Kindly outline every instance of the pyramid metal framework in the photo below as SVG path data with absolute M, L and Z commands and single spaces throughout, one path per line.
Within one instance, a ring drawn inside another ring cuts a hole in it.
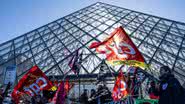
M 94 41 L 101 41 L 107 37 L 116 27 L 123 26 L 126 31 L 129 35 L 132 40 L 138 48 L 144 57 L 147 63 L 151 65 L 151 70 L 154 75 L 158 75 L 159 67 L 162 65 L 167 65 L 174 70 L 174 73 L 181 83 L 185 83 L 185 23 L 183 23 L 163 18 L 139 12 L 103 3 L 98 2 L 52 22 L 45 25 L 25 34 L 4 43 L 0 44 L 0 83 L 2 83 L 3 79 L 4 70 L 7 66 L 12 65 L 17 65 L 17 78 L 19 78 L 27 72 L 33 65 L 37 65 L 48 75 L 65 75 L 70 69 L 68 63 L 75 52 L 78 49 L 83 52 L 83 59 L 82 66 L 80 70 L 80 74 L 89 75 L 94 74 L 99 72 L 99 68 L 100 64 L 105 57 L 105 56 L 96 53 L 94 49 L 89 49 L 89 45 Z M 119 68 L 109 65 L 112 72 L 117 72 Z M 74 73 L 71 71 L 69 75 Z

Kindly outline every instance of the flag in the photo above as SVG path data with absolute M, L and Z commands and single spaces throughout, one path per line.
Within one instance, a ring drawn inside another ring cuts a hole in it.
M 15 86 L 13 91 L 12 94 L 13 99 L 17 102 L 18 102 L 20 96 L 25 93 L 31 96 L 34 96 L 39 95 L 42 90 L 47 90 L 51 88 L 52 86 L 52 84 L 47 77 L 38 67 L 39 66 L 33 66 L 20 80 L 16 86 Z
M 74 85 L 74 83 L 70 84 L 68 78 L 65 83 L 64 89 L 65 87 L 65 93 L 68 94 L 70 90 Z
M 74 86 L 74 83 L 70 84 L 68 78 L 65 82 L 61 81 L 57 90 L 55 94 L 50 103 L 55 104 L 64 104 L 65 98 L 65 96 L 69 93 L 70 89 Z
M 77 73 L 77 69 L 75 69 L 75 62 L 77 61 L 78 57 L 78 49 L 75 54 L 74 56 L 73 54 L 73 56 L 69 62 L 68 64 L 69 66 L 76 75 Z
M 59 87 L 59 89 L 57 99 L 57 103 L 55 104 L 64 104 L 66 94 L 65 93 L 65 89 L 64 82 L 62 82 L 62 83 Z
M 64 83 L 62 80 L 52 100 L 50 103 L 53 104 L 64 104 L 65 98 L 66 93 L 65 95 L 65 90 L 64 86 L 65 88 Z
M 58 86 L 58 84 L 59 84 L 57 80 L 56 79 L 53 83 L 54 86 Z
M 114 101 L 116 101 L 120 100 L 128 95 L 128 89 L 125 77 L 124 76 L 122 70 L 120 70 L 118 77 L 116 79 L 114 87 L 112 93 L 112 97 Z
M 91 43 L 90 47 L 88 48 L 96 48 L 96 50 L 98 53 L 105 54 L 107 62 L 113 65 L 119 65 L 124 64 L 128 65 L 133 66 L 144 68 L 148 67 L 147 66 L 145 63 L 145 62 L 143 57 L 137 48 L 129 37 L 125 31 L 122 27 L 118 27 L 120 28 L 117 28 L 111 33 L 109 38 L 106 39 L 102 42 L 95 42 Z
M 78 75 L 79 71 L 82 61 L 82 55 L 83 55 L 81 51 L 80 55 L 78 51 L 80 50 L 77 50 L 75 54 L 71 59 L 68 64 L 69 66 L 76 75 L 77 73 Z

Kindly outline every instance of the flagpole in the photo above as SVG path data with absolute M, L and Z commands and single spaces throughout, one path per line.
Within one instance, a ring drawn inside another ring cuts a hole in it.
M 105 62 L 105 63 L 108 69 L 111 74 L 112 77 L 116 78 L 111 71 L 109 67 L 105 61 L 105 59 L 102 60 Z
M 85 55 L 83 53 L 83 49 L 81 53 L 78 57 L 78 61 L 77 70 L 77 74 L 79 81 L 79 104 L 80 104 L 80 91 L 81 93 L 80 89 L 81 91 L 80 85 L 81 83 L 79 75 L 82 61 L 82 55 Z
M 78 76 L 79 84 L 79 104 L 80 104 L 80 79 L 79 74 L 78 72 Z

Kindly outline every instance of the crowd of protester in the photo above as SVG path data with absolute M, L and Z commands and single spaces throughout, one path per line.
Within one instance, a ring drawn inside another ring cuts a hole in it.
M 98 104 L 98 102 L 101 102 L 101 104 L 106 103 L 112 101 L 111 93 L 107 86 L 105 85 L 98 85 L 97 89 L 95 90 L 96 89 L 92 89 L 90 90 L 90 94 L 88 94 L 88 90 L 86 89 L 84 89 L 82 94 L 78 97 L 77 98 L 73 98 L 67 97 L 66 99 L 70 100 L 72 102 L 77 102 L 75 103 L 79 102 L 81 104 Z
M 55 93 L 55 91 L 42 91 L 41 94 L 33 97 L 25 93 L 20 96 L 18 104 L 48 104 L 46 103 L 50 104 L 49 103 L 53 97 Z M 11 96 L 11 92 L 9 90 L 8 92 L 4 91 L 3 90 L 1 87 L 0 92 L 0 104 L 15 104 L 15 102 L 12 98 Z
M 91 89 L 91 92 L 89 96 L 86 89 L 85 89 L 79 98 L 71 98 L 67 96 L 66 95 L 66 99 L 73 101 L 78 102 L 81 104 L 97 104 L 99 102 L 103 103 L 110 102 L 112 100 L 111 93 L 107 86 L 105 85 L 99 85 L 97 89 Z M 52 104 L 51 101 L 54 96 L 56 91 L 52 91 L 44 90 L 39 94 L 41 95 L 33 96 L 33 97 L 28 94 L 25 93 L 20 96 L 18 104 Z M 10 85 L 7 85 L 6 89 L 4 91 L 1 87 L 0 92 L 0 104 L 15 104 L 12 98 L 11 97 L 11 92 L 9 91 L 10 89 Z
M 179 82 L 174 76 L 169 68 L 170 67 L 164 66 L 160 68 L 160 78 L 159 76 L 160 81 L 159 82 L 153 81 L 151 81 L 149 90 L 148 91 L 149 97 L 152 99 L 157 99 L 159 100 L 159 104 L 185 104 L 185 95 L 183 87 L 181 86 Z M 98 85 L 97 89 L 91 89 L 90 92 L 89 96 L 88 94 L 88 90 L 86 89 L 84 89 L 83 93 L 77 98 L 69 98 L 71 97 L 66 95 L 66 99 L 69 100 L 76 102 L 80 102 L 80 104 L 98 104 L 98 102 L 101 102 L 101 104 L 106 103 L 112 101 L 111 92 L 105 84 L 101 85 Z M 42 92 L 38 95 L 33 97 L 25 93 L 20 96 L 18 104 L 52 104 L 51 102 L 56 92 L 56 89 L 55 91 L 51 90 L 42 90 Z M 11 90 L 10 92 L 11 85 L 9 82 L 8 85 L 3 89 L 4 88 L 0 87 L 0 104 L 14 104 L 14 102 L 12 98 L 11 97 Z M 136 94 L 135 92 L 134 96 Z
M 49 102 L 52 98 L 52 96 L 54 96 L 53 92 L 50 92 L 48 94 L 47 92 L 47 95 L 39 95 L 32 97 L 30 95 L 26 94 L 22 95 L 19 101 L 19 104 L 26 104 L 24 103 L 29 104 L 45 104 L 49 103 Z M 41 94 L 43 94 L 42 92 Z M 51 95 L 49 94 L 52 93 L 51 94 Z M 49 95 L 50 95 L 49 97 L 48 95 Z
M 79 99 L 81 104 L 98 104 L 98 102 L 101 102 L 102 104 L 105 103 L 112 101 L 111 93 L 107 86 L 105 85 L 99 85 L 97 89 L 98 90 L 92 89 L 91 88 L 91 92 L 89 96 L 88 97 L 87 89 L 84 89 L 84 91 L 80 97 Z
M 159 83 L 157 83 L 154 81 L 151 82 L 150 87 L 148 93 L 149 91 L 149 97 L 152 99 L 157 99 L 159 100 L 158 104 L 185 104 L 185 90 L 180 83 L 174 76 L 171 70 L 168 66 L 162 66 L 160 69 L 160 74 L 159 79 L 160 79 Z

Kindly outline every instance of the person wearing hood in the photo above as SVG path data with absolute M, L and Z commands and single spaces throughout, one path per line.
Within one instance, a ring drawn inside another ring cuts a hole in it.
M 184 92 L 183 88 L 179 82 L 174 76 L 171 71 L 171 69 L 167 66 L 162 66 L 160 69 L 160 78 L 159 76 L 160 81 L 160 85 L 159 98 L 159 103 L 157 104 L 185 104 Z

